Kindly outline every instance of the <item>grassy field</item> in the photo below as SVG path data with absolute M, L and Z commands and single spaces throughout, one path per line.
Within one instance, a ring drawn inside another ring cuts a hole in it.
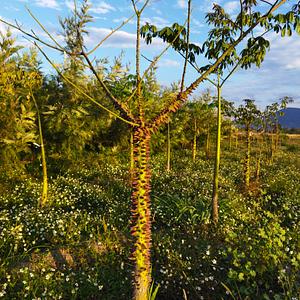
M 202 152 L 193 164 L 190 151 L 177 151 L 172 153 L 172 171 L 165 172 L 165 155 L 153 156 L 152 205 L 152 272 L 154 287 L 159 286 L 157 299 L 300 299 L 299 271 L 300 255 L 299 251 L 300 167 L 300 138 L 288 137 L 282 144 L 271 164 L 263 155 L 260 178 L 254 178 L 256 163 L 256 151 L 253 152 L 252 169 L 252 181 L 250 193 L 244 193 L 242 176 L 243 162 L 243 148 L 222 152 L 220 187 L 220 220 L 217 227 L 210 224 L 210 209 L 213 167 L 213 159 L 207 160 Z M 50 205 L 43 209 L 37 207 L 41 189 L 41 179 L 24 176 L 12 181 L 2 177 L 0 201 L 0 299 L 130 299 L 132 294 L 132 270 L 130 232 L 130 178 L 127 165 L 114 158 L 99 159 L 98 164 L 81 164 L 60 175 L 52 176 L 50 182 Z

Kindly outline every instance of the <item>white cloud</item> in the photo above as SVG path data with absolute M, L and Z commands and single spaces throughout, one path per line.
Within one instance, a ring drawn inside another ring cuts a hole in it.
M 65 4 L 67 7 L 68 8 L 71 10 L 74 10 L 74 1 L 72 0 L 65 0 Z
M 94 5 L 93 2 L 90 9 L 90 11 L 96 14 L 105 14 L 111 11 L 115 11 L 117 9 L 106 2 L 104 1 L 100 1 L 98 4 L 97 1 Z
M 38 6 L 46 8 L 57 9 L 61 8 L 60 7 L 57 1 L 55 0 L 35 0 L 35 4 Z
M 295 69 L 296 69 L 300 70 L 300 58 L 297 58 L 287 64 L 286 67 L 286 69 L 290 70 Z
M 268 68 L 292 70 L 300 70 L 300 55 L 299 51 L 300 47 L 300 41 L 299 37 L 295 34 L 293 36 L 289 37 L 282 38 L 278 35 L 272 34 L 269 38 L 271 45 L 271 49 L 269 54 L 267 54 L 265 64 L 267 64 Z
M 125 31 L 119 30 L 111 36 L 104 42 L 103 47 L 108 48 L 116 48 L 116 47 L 120 49 L 124 48 L 135 48 L 136 44 L 136 33 L 130 33 Z M 93 46 L 104 38 L 111 33 L 111 29 L 106 28 L 90 27 L 88 29 L 90 33 L 85 39 L 86 44 L 89 46 Z M 141 42 L 141 46 L 149 48 L 157 47 L 161 48 L 163 45 L 163 41 L 154 39 L 151 45 L 147 45 L 142 39 Z
M 181 8 L 183 8 L 181 9 L 186 8 L 187 4 L 187 1 L 185 0 L 177 0 L 177 7 Z
M 225 11 L 229 14 L 235 13 L 240 7 L 240 2 L 238 1 L 230 1 L 226 3 L 225 3 L 224 7 Z
M 125 31 L 120 30 L 116 32 L 103 44 L 103 47 L 116 47 L 116 46 L 120 48 L 134 48 L 135 46 L 136 35 Z M 85 38 L 87 45 L 91 45 L 102 40 L 104 38 L 109 34 L 111 33 L 111 29 L 105 28 L 91 27 L 89 28 L 89 32 L 90 34 Z
M 282 38 L 278 35 L 272 33 L 268 38 L 271 43 L 271 49 L 266 55 L 265 61 L 262 64 L 261 68 L 257 68 L 254 66 L 248 70 L 239 70 L 224 86 L 224 96 L 233 100 L 240 100 L 248 97 L 256 100 L 262 107 L 275 101 L 284 96 L 292 96 L 296 102 L 300 100 L 299 72 L 300 70 L 300 53 L 298 50 L 300 47 L 300 40 L 298 36 L 294 35 L 291 37 Z M 300 105 L 295 102 L 293 106 Z
M 112 20 L 114 23 L 121 23 L 127 21 L 128 18 L 124 17 L 120 17 L 122 18 L 116 18 Z M 132 19 L 127 23 L 129 24 L 133 24 L 136 22 Z
M 150 5 L 150 9 L 154 11 L 156 14 L 161 15 L 162 15 L 162 11 L 159 9 L 155 7 L 151 7 Z
M 204 12 L 205 13 L 209 12 L 210 10 L 211 12 L 214 3 L 218 3 L 218 1 L 204 0 L 203 0 L 200 6 L 199 7 L 200 11 Z
M 198 27 L 204 27 L 205 25 L 205 23 L 203 21 L 201 22 L 196 19 L 197 18 L 192 18 L 192 23 L 194 24 Z
M 163 27 L 169 26 L 172 24 L 169 21 L 163 18 L 158 16 L 155 16 L 150 18 L 148 17 L 142 18 L 141 23 L 143 24 L 147 22 L 160 28 Z
M 1 33 L 5 33 L 7 29 L 7 28 L 1 21 L 0 24 L 0 31 Z M 1 16 L 0 15 L 0 19 L 4 19 L 3 20 L 5 19 Z
M 178 61 L 170 59 L 162 59 L 158 62 L 158 66 L 161 67 L 180 67 L 180 63 Z
M 91 4 L 90 11 L 91 12 L 97 14 L 105 14 L 111 12 L 109 11 L 114 11 L 117 9 L 110 4 L 104 1 L 100 1 L 93 0 L 95 1 L 89 1 L 90 6 Z M 74 0 L 65 0 L 65 5 L 71 10 L 75 9 L 74 8 Z

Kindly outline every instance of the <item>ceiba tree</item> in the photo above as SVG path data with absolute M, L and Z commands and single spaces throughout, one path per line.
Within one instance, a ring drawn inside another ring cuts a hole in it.
M 169 121 L 171 115 L 176 112 L 194 91 L 209 75 L 218 70 L 220 64 L 234 53 L 237 48 L 246 37 L 252 33 L 252 37 L 248 40 L 248 44 L 258 40 L 258 47 L 266 48 L 267 40 L 260 34 L 256 34 L 255 28 L 259 27 L 263 31 L 273 30 L 290 34 L 293 27 L 300 32 L 299 4 L 288 7 L 288 13 L 274 15 L 275 11 L 282 7 L 286 0 L 276 0 L 271 3 L 267 2 L 269 6 L 263 13 L 260 4 L 267 1 L 249 0 L 240 0 L 240 10 L 235 19 L 229 19 L 226 31 L 230 32 L 231 39 L 215 45 L 219 50 L 219 54 L 217 59 L 201 69 L 201 73 L 192 83 L 185 87 L 184 82 L 188 62 L 200 50 L 189 43 L 189 33 L 191 9 L 191 0 L 188 1 L 188 17 L 185 26 L 175 24 L 161 33 L 164 39 L 168 39 L 169 45 L 158 55 L 154 59 L 142 76 L 140 67 L 141 47 L 141 15 L 151 1 L 147 0 L 142 2 L 131 0 L 136 20 L 136 73 L 135 87 L 131 95 L 124 102 L 117 98 L 98 75 L 90 55 L 98 48 L 115 32 L 134 17 L 129 18 L 96 45 L 93 49 L 89 50 L 85 47 L 83 37 L 87 32 L 85 25 L 90 19 L 87 12 L 88 8 L 87 0 L 84 0 L 80 10 L 75 7 L 73 17 L 69 19 L 72 24 L 74 37 L 80 47 L 74 51 L 69 51 L 67 47 L 63 47 L 36 18 L 32 15 L 51 41 L 44 40 L 32 32 L 24 30 L 18 23 L 12 24 L 2 20 L 1 21 L 20 31 L 28 37 L 32 39 L 40 51 L 67 83 L 68 83 L 89 100 L 132 127 L 133 135 L 133 150 L 134 160 L 133 164 L 132 201 L 132 224 L 131 229 L 133 248 L 132 258 L 134 262 L 134 299 L 144 300 L 148 299 L 151 282 L 151 262 L 150 258 L 151 242 L 150 186 L 151 173 L 150 166 L 150 143 L 151 135 Z M 184 58 L 184 64 L 181 79 L 181 88 L 156 116 L 147 119 L 144 108 L 146 101 L 142 87 L 142 83 L 145 76 L 151 68 L 170 47 L 176 45 L 181 48 Z M 114 111 L 101 104 L 59 70 L 41 47 L 41 43 L 66 55 L 73 59 L 81 58 L 87 68 L 95 75 L 100 87 L 115 107 Z M 221 24 L 226 17 L 218 5 L 214 5 L 212 18 L 214 19 L 213 25 Z M 222 29 L 217 27 L 216 30 L 223 34 Z M 150 28 L 155 33 L 155 27 Z

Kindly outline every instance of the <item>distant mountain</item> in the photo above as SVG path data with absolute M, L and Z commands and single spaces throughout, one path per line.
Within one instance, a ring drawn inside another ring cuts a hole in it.
M 282 110 L 282 111 L 284 114 L 283 116 L 279 116 L 279 122 L 282 128 L 291 129 L 300 129 L 300 108 L 287 108 Z

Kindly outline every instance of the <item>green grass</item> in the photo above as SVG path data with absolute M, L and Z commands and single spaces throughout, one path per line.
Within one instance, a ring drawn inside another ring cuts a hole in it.
M 175 152 L 171 172 L 166 173 L 164 156 L 160 155 L 153 158 L 152 202 L 153 230 L 152 262 L 154 286 L 160 285 L 156 299 L 183 299 L 186 292 L 188 299 L 299 299 L 299 276 L 297 272 L 300 261 L 298 236 L 300 199 L 299 162 L 294 151 L 278 153 L 272 166 L 263 161 L 260 182 L 255 184 L 250 195 L 244 194 L 242 187 L 242 153 L 224 153 L 221 162 L 220 195 L 220 222 L 218 228 L 209 224 L 212 181 L 213 160 L 200 159 L 193 165 L 189 152 Z M 50 205 L 45 210 L 37 207 L 41 189 L 40 181 L 29 177 L 15 182 L 8 182 L 1 184 L 0 208 L 0 299 L 131 299 L 131 288 L 133 263 L 130 259 L 131 248 L 130 237 L 130 191 L 128 165 L 118 163 L 108 164 L 101 162 L 98 166 L 78 167 L 50 180 Z

